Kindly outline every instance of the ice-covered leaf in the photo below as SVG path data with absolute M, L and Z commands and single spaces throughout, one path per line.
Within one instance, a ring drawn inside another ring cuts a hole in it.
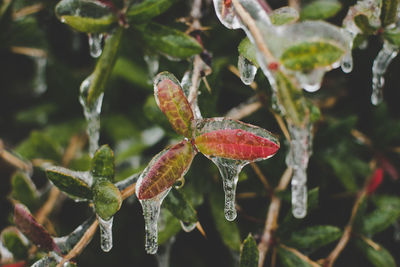
M 92 193 L 90 188 L 91 184 L 91 177 L 89 177 L 89 173 L 85 172 L 80 172 L 72 171 L 68 169 L 60 167 L 51 167 L 46 169 L 46 174 L 49 180 L 62 191 L 74 197 L 85 199 L 92 199 Z
M 203 49 L 199 43 L 195 39 L 188 35 L 180 31 L 170 27 L 155 23 L 152 22 L 144 26 L 136 28 L 141 32 L 141 34 L 144 44 L 164 55 L 174 58 L 180 59 L 184 59 L 197 54 L 201 53 Z
M 213 157 L 220 157 L 241 160 L 251 160 L 249 161 L 264 159 L 271 157 L 276 153 L 280 146 L 278 139 L 272 134 L 266 130 L 249 124 L 234 120 L 222 118 L 213 118 L 209 119 L 199 120 L 196 125 L 195 140 L 196 147 L 205 155 Z
M 114 154 L 111 148 L 107 145 L 103 145 L 96 151 L 93 157 L 91 164 L 91 172 L 94 178 L 102 177 L 107 179 L 112 182 L 113 182 L 114 178 L 115 166 Z
M 280 246 L 278 249 L 278 256 L 283 267 L 312 267 L 312 265 L 305 261 L 297 255 L 290 250 L 285 247 Z
M 342 6 L 340 2 L 336 0 L 315 0 L 303 7 L 301 10 L 300 16 L 302 20 L 324 20 L 334 16 L 341 10 Z
M 384 230 L 390 226 L 397 221 L 400 216 L 400 198 L 395 196 L 384 195 L 380 196 L 375 196 L 373 199 L 377 208 L 370 213 L 364 216 L 362 220 L 362 232 L 369 235 L 373 235 L 380 232 Z
M 395 267 L 397 266 L 395 261 L 393 257 L 388 250 L 376 243 L 375 242 L 373 247 L 372 245 L 368 243 L 363 240 L 359 239 L 356 240 L 356 245 L 358 249 L 362 252 L 369 261 L 371 263 L 376 267 Z
M 363 34 L 370 35 L 374 34 L 377 30 L 377 28 L 372 26 L 369 22 L 369 20 L 367 16 L 363 14 L 361 14 L 354 17 L 354 21 L 357 26 L 361 31 Z
M 50 137 L 46 134 L 36 131 L 32 131 L 28 139 L 24 141 L 16 148 L 16 152 L 23 156 L 23 157 L 27 159 L 40 158 L 53 160 L 57 162 L 61 160 L 62 153 L 61 147 Z
M 154 157 L 146 168 L 142 173 L 137 184 L 137 189 L 136 193 L 139 199 L 150 199 L 158 195 L 172 186 L 175 182 L 175 181 L 183 176 L 189 168 L 194 157 L 195 153 L 190 142 L 185 140 L 162 151 Z
M 250 40 L 246 37 L 240 43 L 238 47 L 239 54 L 244 57 L 256 66 L 258 67 L 259 66 L 256 58 L 256 46 L 252 44 Z
M 80 0 L 62 0 L 56 5 L 55 10 L 56 15 L 59 17 L 60 21 L 67 24 L 76 30 L 83 32 L 93 33 L 94 32 L 106 32 L 117 22 L 117 18 L 113 12 L 110 7 L 104 4 L 100 1 Z
M 400 47 L 400 30 L 397 28 L 393 29 L 389 29 L 385 30 L 383 35 L 385 39 L 386 40 L 390 43 L 398 47 Z
M 26 173 L 18 171 L 12 176 L 11 181 L 12 188 L 11 197 L 19 201 L 30 209 L 33 210 L 37 208 L 39 204 L 39 194 L 34 184 L 30 178 Z
M 284 7 L 273 10 L 273 12 L 269 14 L 272 24 L 277 25 L 282 25 L 292 23 L 298 20 L 299 18 L 299 14 L 297 10 L 291 7 L 285 6 L 287 7 Z
M 192 125 L 194 118 L 193 112 L 187 99 L 178 80 L 171 73 L 163 72 L 158 74 L 155 78 L 154 83 L 154 93 L 156 101 L 161 110 L 166 116 L 174 129 L 177 133 L 184 136 L 188 138 L 192 138 Z
M 18 260 L 22 260 L 27 258 L 28 254 L 28 248 L 26 240 L 21 234 L 15 227 L 6 227 L 1 233 L 1 241 L 4 246 L 13 254 L 14 259 Z
M 320 41 L 315 41 L 313 42 L 305 42 L 294 45 L 290 47 L 284 51 L 281 57 L 281 61 L 283 65 L 287 68 L 292 70 L 303 71 L 309 71 L 316 68 L 329 66 L 340 59 L 344 54 L 344 50 L 338 46 L 334 44 L 328 42 Z
M 394 23 L 398 20 L 398 10 L 399 0 L 383 0 L 382 2 L 381 15 L 382 26 L 385 27 Z
M 34 244 L 43 249 L 49 251 L 53 251 L 60 252 L 60 250 L 53 240 L 53 239 L 47 231 L 42 225 L 38 224 L 29 211 L 24 205 L 20 204 L 16 204 L 14 210 L 14 221 L 17 226 L 21 232 L 31 240 Z
M 105 220 L 109 220 L 120 208 L 122 203 L 122 199 L 121 194 L 117 187 L 112 183 L 108 180 L 103 178 L 99 178 L 94 184 L 92 188 L 93 196 L 93 200 L 96 212 L 101 218 Z
M 233 4 L 231 0 L 213 0 L 215 11 L 217 16 L 221 22 L 224 26 L 230 29 L 237 29 L 241 27 L 241 23 L 235 11 L 234 5 Z
M 319 225 L 315 226 L 311 226 L 297 231 L 293 231 L 290 236 L 288 240 L 283 242 L 288 245 L 299 249 L 312 250 L 317 249 L 330 243 L 336 240 L 341 237 L 341 231 L 338 227 L 327 225 Z
M 249 234 L 242 244 L 240 259 L 240 267 L 257 267 L 258 265 L 259 252 L 257 246 L 256 242 L 252 235 L 249 232 Z
M 223 212 L 221 212 L 224 208 L 224 204 L 223 195 L 218 193 L 217 191 L 212 191 L 209 198 L 211 209 L 212 216 L 213 216 L 216 228 L 224 244 L 229 248 L 234 251 L 239 251 L 241 243 L 240 238 L 240 234 L 238 226 L 236 222 L 228 221 L 226 220 Z
M 163 207 L 167 208 L 173 215 L 181 221 L 187 224 L 192 224 L 197 222 L 198 221 L 197 217 L 197 213 L 190 202 L 188 200 L 179 190 L 173 189 L 169 192 L 169 193 L 164 200 L 163 205 Z
M 180 0 L 145 0 L 134 4 L 129 7 L 126 13 L 127 18 L 129 23 L 140 23 L 145 22 L 156 16 L 157 16 L 163 13 L 175 3 Z

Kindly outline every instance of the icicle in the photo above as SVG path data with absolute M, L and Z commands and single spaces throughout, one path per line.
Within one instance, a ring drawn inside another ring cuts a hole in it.
M 90 54 L 93 58 L 96 58 L 100 56 L 102 52 L 102 46 L 103 34 L 101 33 L 91 33 L 89 34 L 88 35 L 88 39 Z
M 144 219 L 145 223 L 145 249 L 148 254 L 156 254 L 158 247 L 158 229 L 157 224 L 160 213 L 160 209 L 162 202 L 166 196 L 169 192 L 171 188 L 170 188 L 155 197 L 151 199 L 147 199 L 139 200 L 142 206 Z M 136 185 L 136 192 L 138 192 L 142 181 L 140 177 Z
M 298 127 L 294 125 L 289 124 L 288 129 L 291 137 L 290 150 L 287 156 L 286 161 L 287 165 L 293 168 L 292 187 L 292 212 L 294 217 L 299 218 L 303 218 L 306 216 L 307 208 L 307 188 L 306 184 L 307 180 L 307 170 L 308 162 L 312 152 L 311 145 L 312 147 L 312 134 L 311 132 L 312 128 L 311 124 L 304 127 Z
M 240 78 L 243 83 L 247 85 L 249 85 L 253 82 L 257 71 L 257 67 L 250 62 L 249 60 L 244 57 L 240 55 L 239 56 L 238 63 L 238 67 L 240 75 Z
M 223 182 L 223 186 L 225 194 L 225 206 L 224 210 L 225 214 L 225 218 L 230 221 L 233 221 L 237 216 L 235 205 L 236 188 L 240 171 L 245 165 L 249 163 L 249 161 L 242 161 L 230 159 L 216 157 L 212 157 L 211 160 L 215 163 L 219 170 L 222 177 Z
M 113 221 L 113 217 L 112 217 L 108 220 L 103 220 L 101 217 L 97 216 L 98 221 L 99 223 L 100 229 L 101 249 L 105 252 L 109 252 L 112 248 L 113 244 L 112 231 Z
M 301 87 L 306 91 L 309 92 L 315 92 L 319 90 L 321 86 L 324 74 L 325 74 L 325 70 L 321 69 L 316 69 L 307 73 L 297 72 L 296 75 Z
M 47 89 L 46 78 L 46 72 L 47 58 L 45 57 L 36 57 L 32 58 L 34 59 L 36 71 L 35 77 L 33 82 L 34 92 L 36 95 L 40 95 L 44 93 Z
M 93 79 L 93 75 L 91 75 L 83 81 L 80 87 L 80 95 L 79 99 L 82 106 L 84 110 L 85 117 L 88 124 L 87 128 L 87 132 L 89 137 L 89 152 L 92 157 L 98 148 L 99 135 L 100 125 L 100 115 L 102 104 L 103 97 L 103 93 L 95 100 L 93 104 L 89 105 L 88 106 L 87 99 L 91 83 Z
M 347 52 L 342 59 L 341 64 L 341 68 L 344 73 L 350 73 L 352 71 L 353 67 L 353 60 L 351 50 Z
M 168 267 L 170 266 L 169 261 L 170 263 L 170 254 L 172 246 L 175 241 L 175 237 L 171 237 L 168 241 L 161 246 L 157 254 L 156 253 L 156 258 L 158 263 L 158 267 Z
M 196 228 L 197 222 L 193 223 L 188 223 L 181 221 L 180 220 L 181 228 L 186 232 L 190 232 L 194 230 Z
M 382 92 L 384 84 L 384 75 L 389 65 L 399 52 L 399 48 L 386 42 L 385 42 L 382 49 L 378 54 L 374 61 L 372 69 L 372 76 L 373 74 L 372 82 L 373 92 L 372 90 L 371 100 L 372 104 L 377 105 L 383 100 L 383 92 Z
M 146 63 L 148 68 L 149 82 L 151 84 L 153 84 L 154 77 L 156 76 L 159 68 L 159 56 L 156 54 L 145 54 L 144 56 L 144 60 Z
M 236 14 L 232 3 L 227 4 L 224 2 L 229 2 L 225 0 L 213 0 L 215 10 L 218 18 L 224 26 L 230 29 L 236 29 L 241 28 L 242 25 Z

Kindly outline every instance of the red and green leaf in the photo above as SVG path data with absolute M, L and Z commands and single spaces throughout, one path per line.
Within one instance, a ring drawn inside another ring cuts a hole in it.
M 176 180 L 182 177 L 187 172 L 196 153 L 193 149 L 192 145 L 189 141 L 185 140 L 164 150 L 155 156 L 141 175 L 138 182 L 137 193 L 138 199 L 151 199 L 172 186 Z
M 53 239 L 44 227 L 37 222 L 26 207 L 21 204 L 16 204 L 14 211 L 14 221 L 17 226 L 21 232 L 29 238 L 34 244 L 43 249 L 49 251 L 56 251 L 57 253 L 61 253 L 60 249 L 55 243 Z
M 279 142 L 276 137 L 269 132 L 261 128 L 238 121 L 220 118 L 216 118 L 214 119 L 207 119 L 202 121 L 197 125 L 195 143 L 199 151 L 208 156 L 213 156 L 241 160 L 255 160 L 268 158 L 274 155 L 280 147 Z
M 192 110 L 188 101 L 177 79 L 171 74 L 167 72 L 162 72 L 155 77 L 154 88 L 154 92 L 156 101 L 161 110 L 167 117 L 173 128 L 177 133 L 191 139 L 192 131 L 192 124 L 194 117 Z

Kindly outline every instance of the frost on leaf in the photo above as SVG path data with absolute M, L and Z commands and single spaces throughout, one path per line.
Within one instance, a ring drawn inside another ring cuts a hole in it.
M 176 180 L 182 177 L 187 172 L 194 157 L 195 153 L 190 142 L 185 140 L 164 150 L 155 156 L 140 176 L 136 186 L 136 193 L 139 200 L 150 199 L 158 195 L 172 186 Z
M 195 143 L 200 152 L 208 156 L 215 157 L 220 157 L 239 160 L 249 160 L 251 161 L 269 158 L 275 154 L 279 148 L 279 140 L 269 132 L 261 128 L 235 120 L 220 118 L 209 119 L 201 120 L 196 127 L 196 134 Z
M 162 72 L 156 76 L 154 83 L 154 92 L 156 101 L 158 105 L 162 111 L 167 117 L 172 126 L 176 132 L 186 137 L 191 138 L 192 128 L 191 124 L 194 118 L 190 105 L 184 93 L 180 84 L 176 78 L 171 74 L 167 72 Z

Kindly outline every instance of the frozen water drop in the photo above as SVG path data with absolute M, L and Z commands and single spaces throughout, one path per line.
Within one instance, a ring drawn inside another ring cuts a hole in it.
M 235 205 L 235 200 L 236 190 L 239 174 L 241 170 L 245 165 L 249 163 L 249 161 L 243 161 L 224 158 L 216 157 L 211 157 L 211 160 L 215 163 L 219 170 L 222 177 L 223 182 L 223 186 L 225 194 L 225 207 L 224 205 L 225 218 L 229 221 L 233 221 L 237 216 Z
M 382 101 L 383 97 L 383 92 L 382 92 L 384 84 L 384 75 L 389 65 L 393 59 L 398 55 L 399 48 L 386 42 L 385 42 L 382 49 L 380 51 L 374 61 L 372 69 L 372 84 L 373 92 L 372 90 L 371 100 L 372 104 L 377 105 Z
M 249 60 L 244 57 L 240 55 L 238 61 L 238 67 L 240 75 L 240 78 L 243 83 L 247 85 L 249 85 L 253 82 L 257 71 L 257 67 L 250 62 Z
M 306 216 L 307 208 L 307 189 L 306 185 L 307 181 L 307 172 L 306 174 L 309 159 L 312 153 L 312 125 L 310 124 L 303 127 L 299 127 L 295 125 L 289 124 L 288 128 L 291 138 L 290 146 L 290 150 L 287 156 L 286 161 L 287 165 L 293 168 L 293 175 L 291 184 L 292 186 L 292 213 L 294 217 L 299 218 L 303 218 Z
M 91 84 L 93 80 L 93 75 L 88 76 L 82 83 L 80 87 L 80 93 L 79 100 L 82 106 L 84 111 L 84 115 L 88 124 L 87 127 L 87 131 L 89 139 L 89 152 L 92 157 L 98 148 L 100 124 L 100 116 L 103 98 L 103 93 L 94 101 L 90 105 L 87 101 Z
M 197 222 L 193 223 L 188 223 L 181 221 L 180 220 L 181 228 L 186 232 L 190 232 L 194 230 L 196 228 Z
M 237 29 L 241 28 L 242 25 L 234 9 L 233 5 L 230 1 L 229 4 L 225 3 L 225 0 L 213 0 L 215 11 L 217 15 L 218 18 L 224 26 L 230 29 Z
M 145 55 L 144 56 L 144 60 L 146 63 L 148 68 L 149 82 L 151 84 L 153 84 L 154 77 L 156 76 L 159 68 L 159 56 L 156 54 L 147 54 Z
M 97 216 L 100 228 L 100 238 L 101 248 L 104 252 L 108 252 L 112 249 L 113 243 L 112 231 L 113 221 L 113 217 L 112 217 L 108 220 L 103 220 L 101 217 Z
M 47 89 L 46 78 L 46 72 L 47 58 L 43 57 L 34 57 L 34 59 L 36 71 L 35 77 L 33 82 L 34 92 L 36 95 L 40 95 L 44 93 Z
M 342 59 L 341 64 L 341 68 L 344 73 L 350 73 L 352 71 L 353 67 L 353 60 L 351 50 L 347 52 Z
M 102 46 L 103 34 L 101 33 L 91 33 L 89 34 L 88 35 L 88 39 L 90 54 L 93 58 L 96 58 L 100 56 L 102 52 Z
M 316 69 L 306 73 L 298 72 L 296 73 L 296 77 L 297 77 L 301 87 L 306 91 L 309 92 L 315 92 L 319 90 L 321 86 L 325 70 L 317 69 Z

